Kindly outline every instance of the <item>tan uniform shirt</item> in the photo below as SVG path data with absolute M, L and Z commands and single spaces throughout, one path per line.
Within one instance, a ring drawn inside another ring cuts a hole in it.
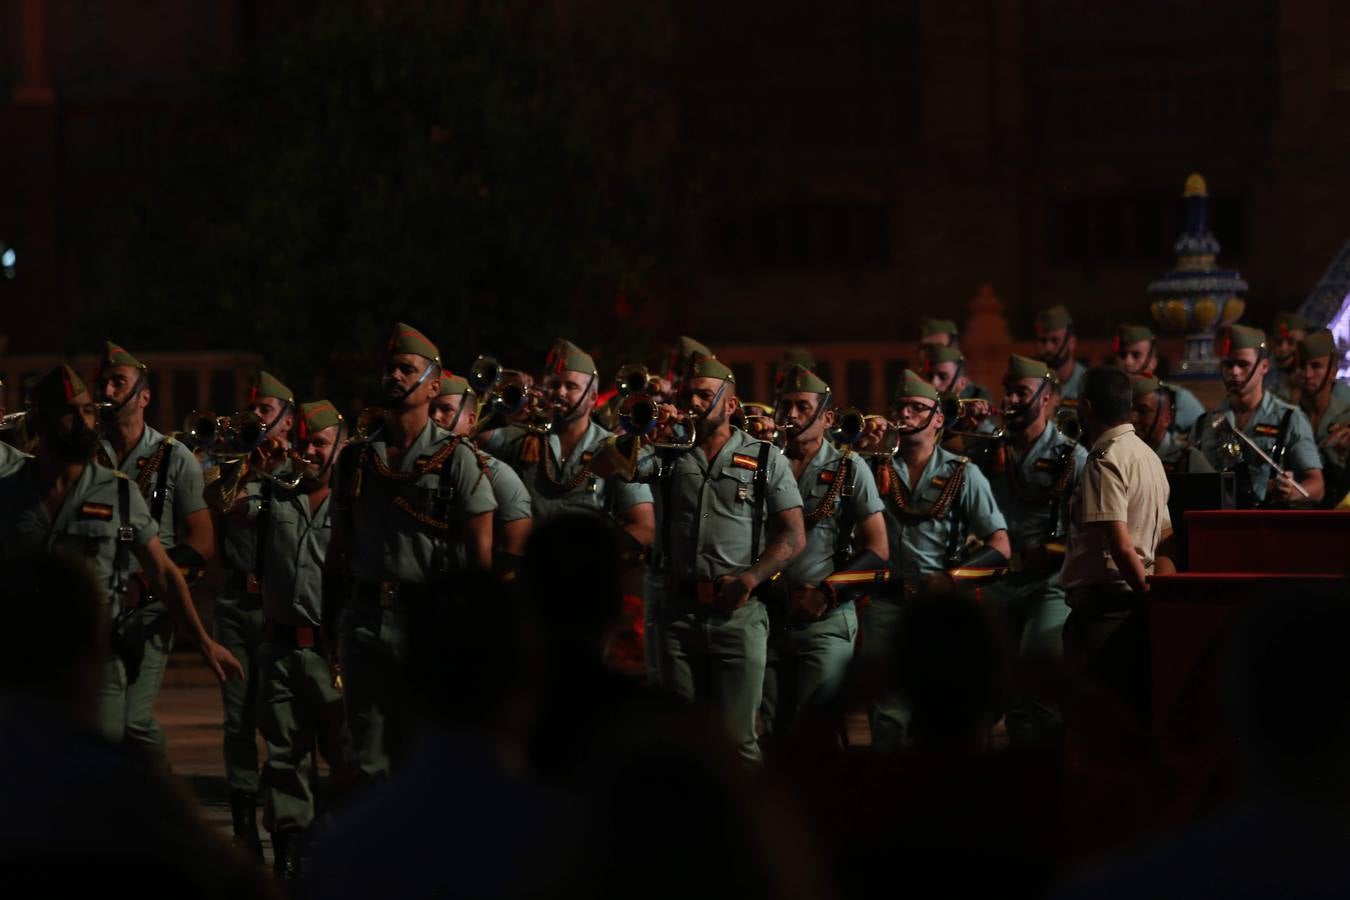
M 1100 586 L 1125 586 L 1125 581 L 1111 557 L 1105 529 L 1092 527 L 1097 523 L 1122 521 L 1126 523 L 1134 549 L 1148 573 L 1152 573 L 1157 546 L 1172 528 L 1167 506 L 1169 488 L 1165 471 L 1156 453 L 1136 435 L 1131 424 L 1123 424 L 1107 430 L 1095 443 L 1071 501 L 1069 539 L 1061 579 L 1064 590 Z

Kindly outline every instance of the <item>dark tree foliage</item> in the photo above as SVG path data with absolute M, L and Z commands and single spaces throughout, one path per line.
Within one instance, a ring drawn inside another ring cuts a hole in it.
M 267 40 L 232 86 L 226 102 L 191 124 L 182 152 L 132 213 L 114 210 L 91 305 L 90 339 L 115 332 L 128 346 L 256 350 L 299 391 L 353 403 L 372 390 L 381 349 L 393 321 L 405 320 L 439 341 L 448 367 L 462 371 L 478 352 L 493 352 L 507 363 L 537 369 L 550 340 L 561 333 L 597 350 L 603 369 L 652 354 L 658 303 L 650 294 L 657 277 L 678 267 L 678 247 L 694 205 L 696 160 L 676 155 L 676 106 L 669 86 L 676 27 L 663 3 L 604 0 L 553 5 L 532 2 L 318 3 L 315 14 Z

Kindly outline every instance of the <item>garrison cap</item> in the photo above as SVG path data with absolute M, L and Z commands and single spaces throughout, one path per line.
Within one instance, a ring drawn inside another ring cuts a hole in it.
M 815 373 L 805 366 L 793 364 L 783 370 L 779 379 L 778 390 L 779 394 L 806 392 L 825 394 L 830 392 L 830 386 Z
M 28 393 L 35 407 L 40 409 L 46 406 L 63 406 L 81 394 L 89 391 L 83 381 L 69 365 L 59 365 L 35 382 Z
M 1237 350 L 1248 349 L 1264 350 L 1266 346 L 1266 335 L 1262 330 L 1242 325 L 1230 325 L 1220 329 L 1215 340 L 1215 353 L 1220 357 L 1224 357 Z
M 108 369 L 117 366 L 129 366 L 143 371 L 148 368 L 123 347 L 108 340 L 105 344 L 105 352 L 100 364 L 99 372 L 104 372 Z
M 704 344 L 689 336 L 680 336 L 677 341 L 676 346 L 677 359 L 682 362 L 686 361 L 695 356 L 713 356 L 711 350 Z
M 1291 331 L 1299 331 L 1308 332 L 1314 329 L 1313 323 L 1296 311 L 1281 311 L 1275 318 L 1274 324 L 1276 332 L 1283 337 L 1289 337 Z
M 939 401 L 939 394 L 935 387 L 912 370 L 906 369 L 896 389 L 894 399 L 895 403 L 906 397 L 919 397 L 937 402 Z
M 816 361 L 812 353 L 805 348 L 800 347 L 786 348 L 782 353 L 779 360 L 779 369 L 785 369 L 790 366 L 798 366 L 810 370 L 815 369 Z
M 454 396 L 474 393 L 466 377 L 455 375 L 443 371 L 440 378 L 440 387 L 439 396 Z
M 1048 366 L 1041 360 L 1015 354 L 1010 356 L 1005 380 L 1017 380 L 1029 378 L 1050 379 L 1054 377 Z
M 920 355 L 924 358 L 925 370 L 933 364 L 951 362 L 960 363 L 964 361 L 964 356 L 958 348 L 948 345 L 924 345 Z
M 571 371 L 582 372 L 593 376 L 597 374 L 597 368 L 591 356 L 566 339 L 559 338 L 554 341 L 545 362 L 545 372 L 559 374 L 565 371 Z
M 1116 352 L 1120 352 L 1122 348 L 1128 345 L 1145 341 L 1153 341 L 1157 337 L 1147 325 L 1140 325 L 1122 324 L 1117 330 L 1115 348 Z
M 734 374 L 730 368 L 710 354 L 706 356 L 696 356 L 691 364 L 689 378 L 714 378 L 735 384 Z
M 1072 316 L 1066 307 L 1062 305 L 1056 305 L 1039 312 L 1036 318 L 1036 327 L 1039 332 L 1051 332 L 1071 327 L 1073 323 Z
M 1133 399 L 1155 393 L 1161 389 L 1163 385 L 1155 375 L 1149 374 L 1131 374 L 1130 381 Z
M 273 375 L 265 371 L 260 370 L 250 389 L 249 402 L 253 403 L 262 398 L 275 398 L 294 405 L 295 401 L 293 391 Z
M 1318 358 L 1336 356 L 1336 349 L 1334 337 L 1329 329 L 1319 329 L 1308 334 L 1297 342 L 1297 356 L 1300 361 Z
M 929 317 L 925 316 L 920 321 L 921 337 L 928 337 L 940 334 L 946 334 L 954 336 L 958 334 L 958 328 L 953 320 Z
M 325 399 L 300 405 L 300 417 L 298 427 L 298 435 L 301 439 L 330 427 L 340 425 L 344 419 L 331 402 Z
M 388 355 L 401 354 L 412 354 L 421 356 L 431 361 L 439 367 L 441 362 L 439 350 L 435 344 L 418 330 L 405 323 L 397 323 L 387 345 L 386 351 Z

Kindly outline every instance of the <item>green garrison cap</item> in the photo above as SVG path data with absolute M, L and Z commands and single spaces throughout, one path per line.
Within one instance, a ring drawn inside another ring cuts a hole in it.
M 46 406 L 62 406 L 88 390 L 84 382 L 69 365 L 61 365 L 54 368 L 36 382 L 29 390 L 29 395 L 34 405 L 38 408 Z
M 551 373 L 560 373 L 566 371 L 574 371 L 594 375 L 598 372 L 595 363 L 591 356 L 566 339 L 559 338 L 554 341 L 545 362 L 545 371 Z
M 399 354 L 413 354 L 421 356 L 430 360 L 438 366 L 442 365 L 438 347 L 418 330 L 404 323 L 397 323 L 389 339 L 386 352 L 390 355 Z
M 683 361 L 695 356 L 713 356 L 711 350 L 704 344 L 689 336 L 680 336 L 677 342 L 676 348 L 679 360 Z
M 830 386 L 815 373 L 803 365 L 793 364 L 783 370 L 778 387 L 778 394 L 802 392 L 821 393 L 830 393 Z
M 964 361 L 964 356 L 958 348 L 947 345 L 923 345 L 921 352 L 926 367 L 933 364 L 951 362 L 959 363 Z
M 713 378 L 729 382 L 734 385 L 735 381 L 734 374 L 730 368 L 711 355 L 695 357 L 691 367 L 690 378 Z
M 250 389 L 249 400 L 251 404 L 262 398 L 268 397 L 278 399 L 293 405 L 295 401 L 292 390 L 273 375 L 265 371 L 260 370 Z
M 1155 340 L 1155 334 L 1148 326 L 1123 324 L 1118 329 L 1116 335 L 1116 351 L 1119 352 L 1121 348 L 1136 343 Z
M 1006 379 L 1017 380 L 1028 378 L 1043 378 L 1048 379 L 1053 377 L 1049 367 L 1041 360 L 1015 354 L 1010 356 L 1007 370 Z
M 1333 333 L 1326 329 L 1319 329 L 1308 334 L 1297 343 L 1297 354 L 1300 361 L 1337 355 Z
M 1313 323 L 1296 311 L 1283 311 L 1277 314 L 1274 324 L 1275 331 L 1283 337 L 1288 337 L 1292 331 L 1302 331 L 1306 333 L 1314 328 Z
M 906 369 L 896 389 L 894 397 L 896 402 L 906 397 L 919 397 L 938 402 L 939 394 L 935 387 L 912 370 Z
M 330 401 L 324 399 L 300 405 L 299 437 L 303 438 L 327 428 L 341 424 L 344 419 Z
M 816 361 L 813 355 L 809 350 L 800 347 L 786 348 L 780 356 L 779 363 L 780 368 L 785 368 L 791 366 L 799 366 L 808 370 L 816 368 Z
M 1057 305 L 1039 312 L 1036 318 L 1036 327 L 1039 332 L 1051 332 L 1071 327 L 1073 323 L 1071 315 L 1066 307 L 1062 305 Z
M 439 396 L 454 396 L 474 393 L 466 377 L 441 372 Z
M 128 366 L 143 370 L 148 368 L 124 348 L 108 340 L 105 344 L 105 353 L 103 358 L 100 362 L 100 373 L 114 366 Z
M 1238 350 L 1249 349 L 1263 350 L 1266 346 L 1266 335 L 1262 330 L 1242 325 L 1230 325 L 1220 329 L 1215 340 L 1215 353 L 1220 357 L 1225 357 Z
M 954 320 L 923 317 L 920 321 L 921 337 L 928 337 L 940 334 L 956 335 L 959 331 Z
M 1162 388 L 1162 384 L 1153 374 L 1134 374 L 1130 376 L 1132 396 L 1136 399 L 1140 397 L 1155 393 Z

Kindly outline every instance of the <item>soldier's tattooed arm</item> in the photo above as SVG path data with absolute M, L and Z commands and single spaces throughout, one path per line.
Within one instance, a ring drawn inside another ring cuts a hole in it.
M 805 547 L 804 521 L 801 507 L 794 507 L 780 512 L 770 518 L 770 532 L 768 542 L 764 552 L 759 560 L 749 571 L 758 584 L 762 584 L 779 572 Z

